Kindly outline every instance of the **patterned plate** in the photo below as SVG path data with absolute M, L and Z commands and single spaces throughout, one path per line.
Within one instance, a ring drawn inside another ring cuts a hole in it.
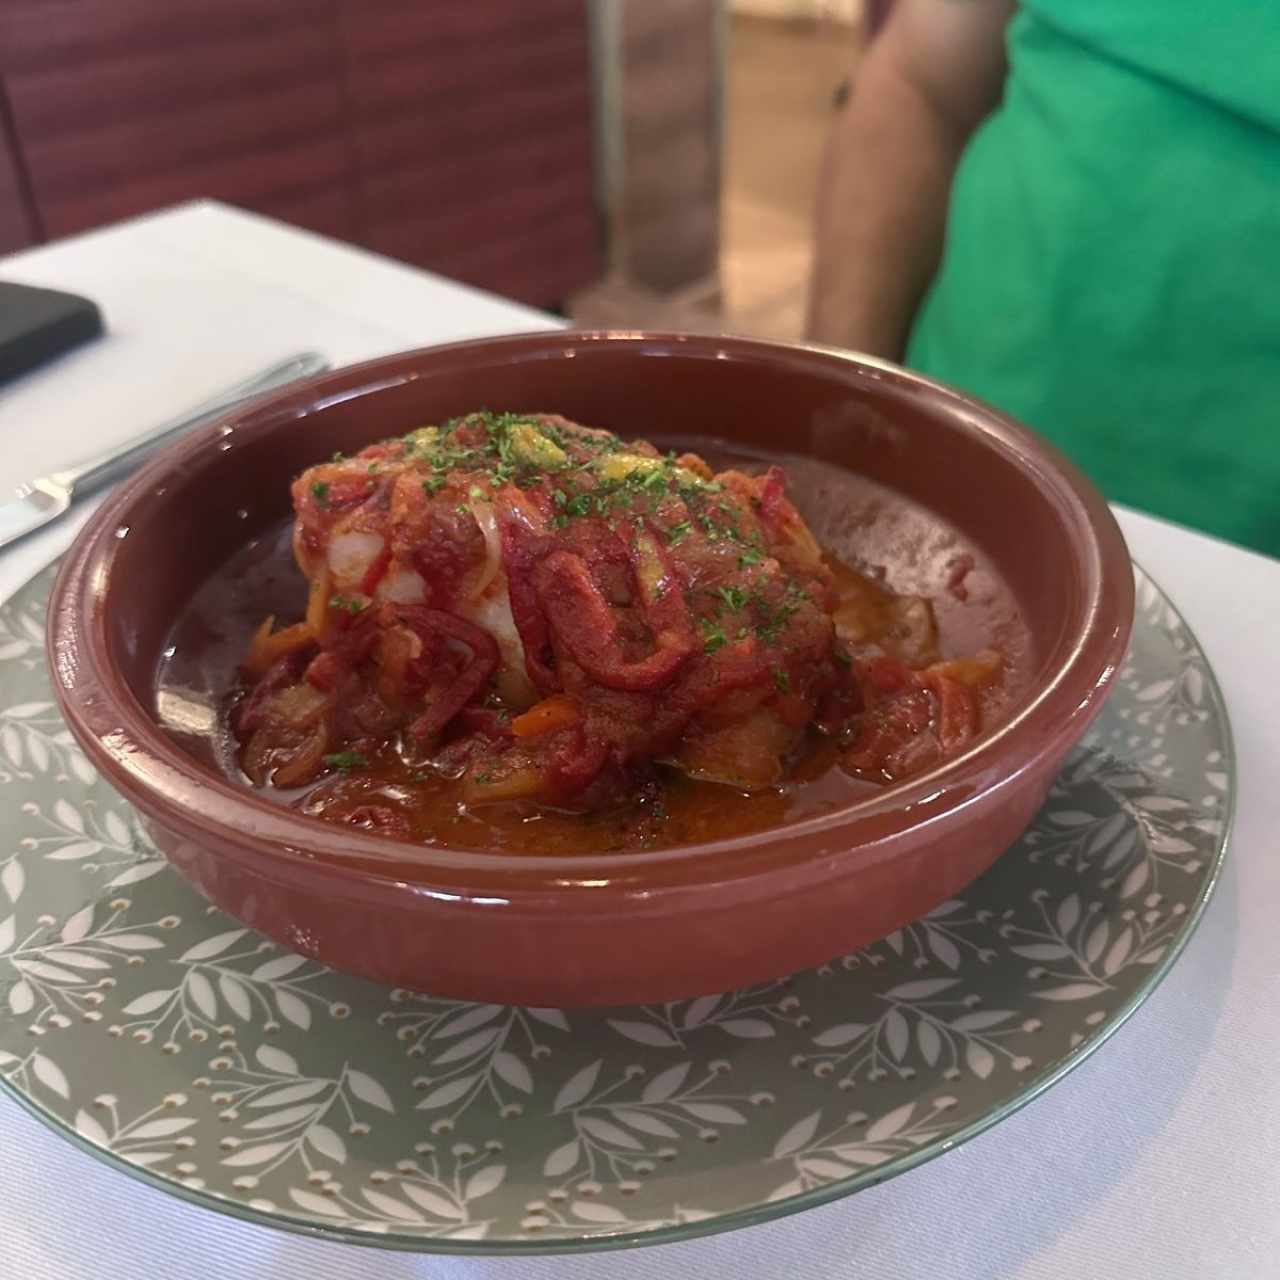
M 588 1012 L 466 1004 L 382 987 L 331 972 L 256 935 L 207 905 L 155 854 L 127 806 L 90 769 L 54 711 L 44 667 L 42 614 L 53 571 L 42 573 L 0 612 L 0 1055 L 0 1082 L 38 1117 L 119 1168 L 201 1204 L 271 1225 L 418 1250 L 516 1252 L 655 1242 L 748 1224 L 844 1195 L 912 1167 L 1005 1117 L 1093 1051 L 1155 986 L 1191 933 L 1221 867 L 1233 790 L 1229 729 L 1220 696 L 1198 645 L 1160 591 L 1140 574 L 1135 640 L 1116 692 L 1086 744 L 1073 755 L 1031 832 L 964 895 L 864 951 L 786 980 L 690 1001 Z

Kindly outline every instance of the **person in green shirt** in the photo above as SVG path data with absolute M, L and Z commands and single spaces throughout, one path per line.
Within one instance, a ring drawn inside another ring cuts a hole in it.
M 809 333 L 814 339 L 895 359 L 992 402 L 1054 440 L 1113 499 L 1280 556 L 1280 2 L 1264 0 L 1023 0 L 898 0 L 866 54 L 830 145 L 820 202 Z

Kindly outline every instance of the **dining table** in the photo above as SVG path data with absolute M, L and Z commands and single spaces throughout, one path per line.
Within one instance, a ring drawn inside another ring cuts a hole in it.
M 630 1251 L 537 1257 L 436 1256 L 365 1249 L 226 1217 L 146 1186 L 74 1147 L 0 1090 L 0 1275 L 29 1280 L 75 1280 L 162 1275 L 168 1280 L 383 1280 L 610 1276 L 623 1280 L 882 1277 L 1029 1280 L 1255 1278 L 1280 1276 L 1280 677 L 1280 562 L 1133 510 L 1115 510 L 1134 558 L 1170 596 L 1203 646 L 1222 689 L 1235 740 L 1237 806 L 1223 875 L 1197 931 L 1168 976 L 1114 1037 L 1033 1103 L 936 1160 L 844 1199 L 744 1229 Z M 452 340 L 562 325 L 563 320 L 383 257 L 216 202 L 197 201 L 0 258 L 0 280 L 70 291 L 95 300 L 103 311 L 105 335 L 0 388 L 0 490 L 95 454 L 298 349 L 318 349 L 334 366 Z M 0 598 L 5 598 L 62 553 L 99 500 L 89 497 L 61 520 L 0 552 Z

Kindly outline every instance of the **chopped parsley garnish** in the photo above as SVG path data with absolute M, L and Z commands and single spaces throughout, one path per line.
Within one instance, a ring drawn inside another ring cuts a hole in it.
M 791 619 L 799 609 L 800 605 L 798 601 L 787 601 L 780 605 L 773 615 L 760 624 L 757 629 L 757 634 L 764 643 L 770 645 L 776 643 L 788 626 Z
M 423 480 L 422 485 L 423 489 L 429 496 L 433 496 L 439 492 L 448 482 L 446 475 L 433 475 Z
M 346 750 L 336 753 L 326 754 L 323 758 L 324 764 L 344 772 L 357 768 L 367 767 L 368 761 L 365 756 L 355 751 Z
M 668 489 L 668 482 L 667 477 L 661 469 L 654 469 L 643 478 L 641 487 L 651 495 L 665 497 Z
M 568 496 L 562 489 L 555 489 L 552 494 L 552 500 L 555 507 L 559 509 L 564 508 L 568 501 Z
M 851 668 L 852 664 L 852 658 L 842 650 L 838 649 L 832 649 L 832 656 L 837 663 L 846 668 Z
M 471 514 L 471 508 L 465 503 L 460 503 L 455 506 L 455 512 L 460 515 L 466 515 Z
M 739 568 L 744 569 L 753 566 L 762 562 L 764 558 L 763 554 L 754 548 L 748 548 L 741 553 L 738 560 Z
M 669 544 L 673 546 L 678 545 L 692 530 L 692 525 L 690 521 L 684 520 L 668 528 L 667 533 Z
M 704 619 L 701 623 L 703 638 L 703 646 L 705 654 L 713 654 L 727 643 L 727 638 L 722 628 L 711 619 Z
M 311 492 L 317 503 L 322 507 L 327 506 L 328 496 L 330 490 L 330 486 L 328 482 L 318 481 L 311 484 Z
M 789 673 L 782 669 L 774 669 L 773 674 L 774 682 L 778 690 L 783 694 L 791 692 L 791 681 Z
M 566 515 L 573 517 L 579 517 L 588 515 L 593 505 L 593 495 L 588 492 L 580 492 L 567 502 L 565 509 Z
M 746 593 L 739 587 L 720 587 L 717 593 L 723 601 L 726 607 L 734 611 L 740 610 L 745 606 L 747 599 Z
M 363 611 L 367 606 L 366 602 L 341 594 L 335 594 L 330 599 L 329 603 L 331 608 L 339 609 L 352 614 L 357 614 Z
M 331 457 L 331 463 L 341 463 L 345 458 L 345 454 L 340 451 L 335 451 Z

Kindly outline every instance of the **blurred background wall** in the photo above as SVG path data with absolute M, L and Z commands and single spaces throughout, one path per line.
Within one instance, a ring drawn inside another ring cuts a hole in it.
M 604 278 L 570 300 L 570 314 L 581 323 L 734 331 L 779 338 L 798 338 L 803 330 L 811 256 L 812 214 L 825 140 L 832 116 L 862 46 L 867 19 L 876 17 L 886 0 L 674 0 L 607 0 L 591 7 L 596 23 L 597 120 L 606 140 L 608 179 L 602 199 L 610 254 Z M 648 229 L 661 233 L 639 237 L 653 257 L 632 251 L 634 232 Z
M 0 4 L 0 253 L 192 198 L 220 198 L 590 323 L 722 328 L 794 337 L 802 326 L 811 211 L 821 150 L 835 97 L 859 49 L 863 0 L 220 0 L 3 0 Z

